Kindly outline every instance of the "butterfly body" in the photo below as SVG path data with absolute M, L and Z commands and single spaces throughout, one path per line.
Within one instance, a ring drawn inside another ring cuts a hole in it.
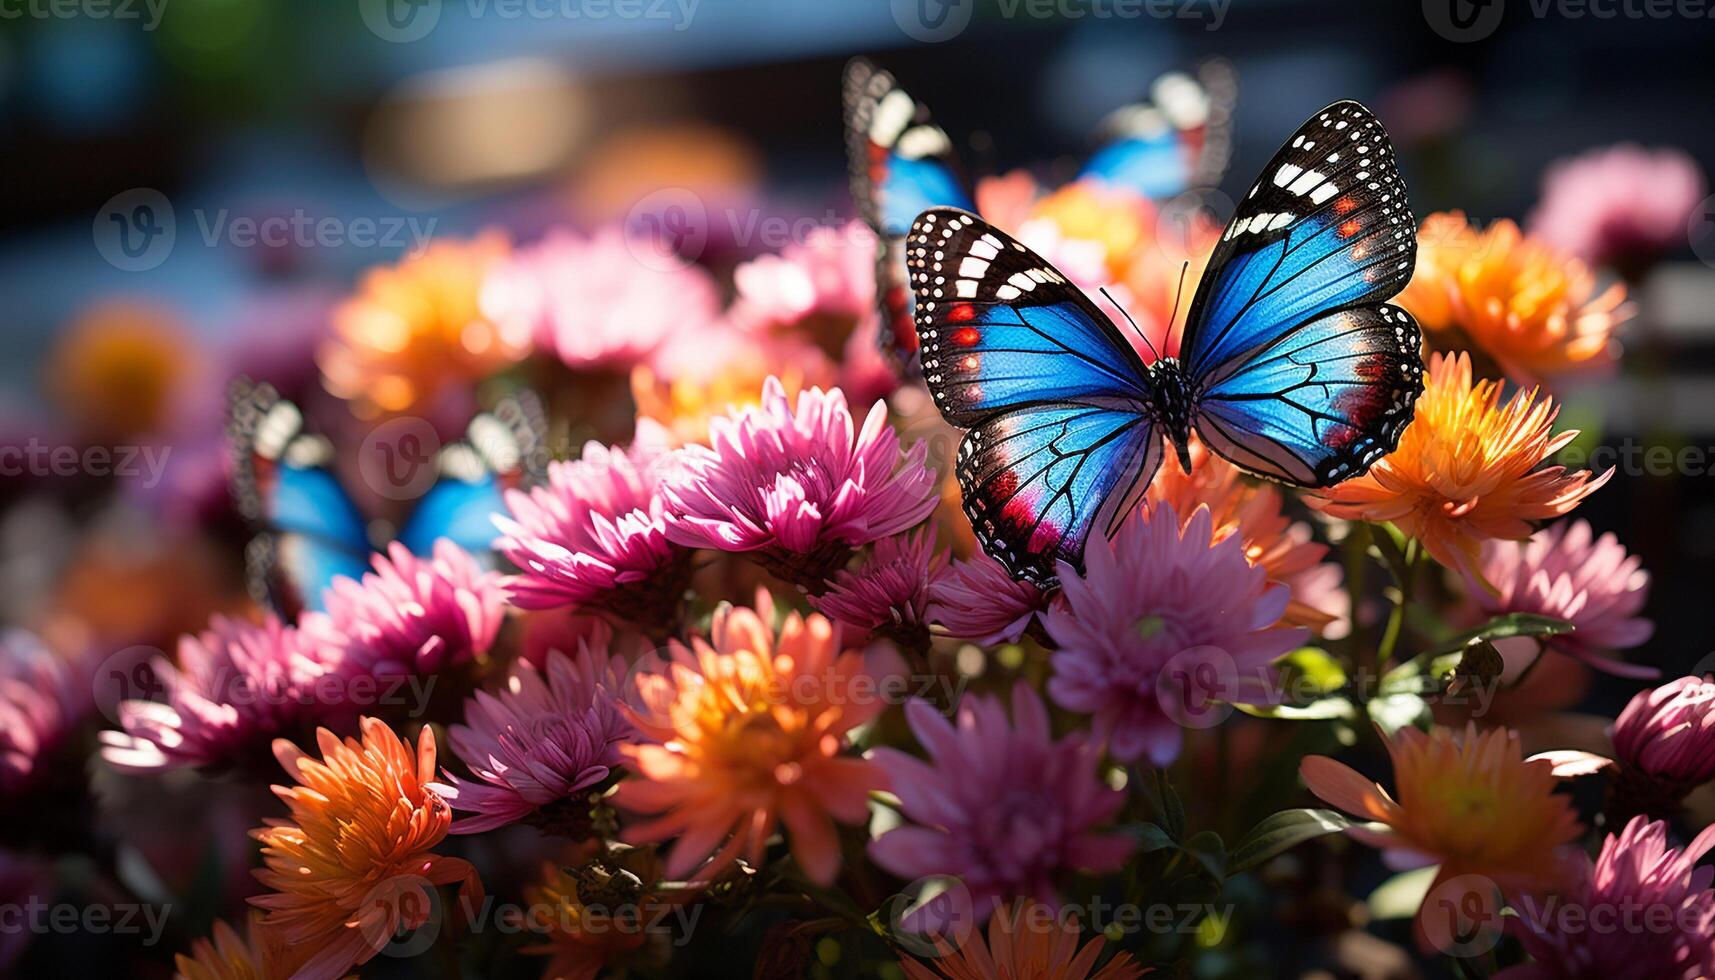
M 919 215 L 906 242 L 925 382 L 946 421 L 968 431 L 957 458 L 965 508 L 983 548 L 1018 577 L 1047 584 L 1062 563 L 1080 566 L 1085 540 L 1094 527 L 1111 534 L 1146 492 L 1168 443 L 1189 471 L 1191 438 L 1255 475 L 1298 486 L 1326 487 L 1360 473 L 1396 446 L 1422 389 L 1421 334 L 1408 313 L 1384 302 L 1408 282 L 1415 260 L 1415 226 L 1384 130 L 1364 106 L 1344 101 L 1309 119 L 1271 161 L 1222 234 L 1188 311 L 1178 357 L 1146 363 L 1106 314 L 1064 275 L 1016 240 L 965 211 L 939 207 Z

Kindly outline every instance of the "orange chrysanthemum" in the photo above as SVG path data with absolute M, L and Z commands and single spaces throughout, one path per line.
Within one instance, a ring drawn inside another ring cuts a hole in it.
M 986 944 L 982 935 L 974 935 L 956 949 L 943 939 L 936 939 L 937 957 L 932 959 L 903 959 L 901 964 L 908 980 L 1136 980 L 1147 973 L 1128 952 L 1119 952 L 1098 970 L 1094 967 L 1107 941 L 1099 935 L 1080 948 L 1082 933 L 1075 916 L 1063 915 L 1052 907 L 1023 899 L 1014 907 L 1001 906 L 989 921 Z
M 182 980 L 270 980 L 293 975 L 300 961 L 312 951 L 307 949 L 295 949 L 280 941 L 279 937 L 263 926 L 253 913 L 247 936 L 242 937 L 224 921 L 215 921 L 211 937 L 193 941 L 190 953 L 175 955 L 176 976 Z
M 1544 383 L 1575 374 L 1611 369 L 1618 361 L 1618 346 L 1612 338 L 1616 327 L 1631 315 L 1623 285 L 1616 283 L 1598 294 L 1595 274 L 1583 263 L 1523 234 L 1511 220 L 1497 221 L 1480 233 L 1459 212 L 1432 214 L 1421 227 L 1415 277 L 1395 301 L 1412 312 L 1425 328 L 1430 345 L 1448 351 L 1469 345 L 1493 360 L 1515 383 Z
M 318 358 L 329 392 L 354 401 L 365 414 L 401 412 L 427 401 L 448 386 L 480 380 L 518 359 L 526 350 L 527 338 L 506 337 L 480 313 L 478 299 L 485 275 L 510 249 L 504 234 L 492 232 L 467 241 L 439 240 L 395 265 L 372 269 L 366 274 L 356 295 L 344 302 L 332 315 L 333 338 L 325 344 Z
M 1348 603 L 1341 587 L 1342 576 L 1339 566 L 1323 563 L 1329 547 L 1313 540 L 1310 525 L 1290 519 L 1283 511 L 1284 499 L 1274 486 L 1246 480 L 1239 469 L 1195 441 L 1191 445 L 1192 470 L 1189 475 L 1172 462 L 1159 469 L 1147 492 L 1144 506 L 1151 508 L 1168 503 L 1187 525 L 1200 505 L 1208 505 L 1214 525 L 1213 544 L 1237 534 L 1245 544 L 1245 556 L 1252 566 L 1264 567 L 1271 581 L 1287 586 L 1293 596 L 1281 622 L 1322 632 L 1345 616 Z
M 830 388 L 838 383 L 837 367 L 815 346 L 785 338 L 733 333 L 720 338 L 702 338 L 698 343 L 700 364 L 668 373 L 648 364 L 633 367 L 630 377 L 631 392 L 638 416 L 661 423 L 675 445 L 707 442 L 710 422 L 737 409 L 759 406 L 764 382 L 771 376 L 779 378 L 788 397 L 795 401 L 799 392 L 810 387 Z
M 524 953 L 552 956 L 542 975 L 557 980 L 591 980 L 610 962 L 645 945 L 652 931 L 659 929 L 670 902 L 651 891 L 660 878 L 658 862 L 652 849 L 636 848 L 573 870 L 550 863 L 545 864 L 543 882 L 524 891 L 529 908 L 544 936 L 541 943 L 523 948 Z
M 1558 780 L 1552 760 L 1523 758 L 1519 734 L 1506 728 L 1479 733 L 1472 723 L 1462 733 L 1438 726 L 1427 733 L 1402 727 L 1388 743 L 1398 800 L 1349 767 L 1325 756 L 1308 756 L 1299 771 L 1311 791 L 1326 802 L 1353 815 L 1385 825 L 1381 829 L 1365 826 L 1348 828 L 1348 835 L 1389 853 L 1391 868 L 1438 865 L 1437 884 L 1464 875 L 1480 875 L 1507 889 L 1534 890 L 1555 885 L 1562 869 L 1560 848 L 1580 836 L 1582 829 L 1569 797 L 1554 792 Z
M 116 441 L 142 434 L 158 433 L 169 425 L 177 397 L 200 369 L 196 350 L 177 319 L 167 311 L 133 300 L 110 300 L 81 313 L 56 346 L 45 369 L 45 380 L 60 409 L 76 424 L 82 434 L 99 441 Z
M 1308 497 L 1309 502 L 1333 516 L 1351 520 L 1391 522 L 1420 541 L 1435 560 L 1484 582 L 1479 565 L 1480 544 L 1489 539 L 1524 540 L 1535 531 L 1531 523 L 1563 516 L 1608 480 L 1612 473 L 1569 472 L 1562 466 L 1537 467 L 1578 435 L 1576 430 L 1553 433 L 1557 407 L 1535 390 L 1517 393 L 1502 405 L 1500 381 L 1473 382 L 1470 358 L 1463 353 L 1453 356 L 1432 355 L 1425 390 L 1417 402 L 1415 418 L 1403 434 L 1398 447 L 1364 474 Z
M 296 978 L 337 978 L 353 966 L 367 962 L 400 931 L 418 928 L 428 919 L 431 886 L 459 882 L 463 901 L 479 900 L 482 889 L 474 868 L 464 860 L 437 855 L 429 851 L 447 836 L 452 817 L 450 807 L 428 786 L 435 778 L 436 745 L 431 729 L 423 727 L 414 750 L 378 719 L 361 718 L 362 739 L 341 739 L 323 728 L 316 733 L 322 760 L 315 760 L 284 739 L 274 742 L 275 757 L 300 785 L 272 787 L 290 809 L 289 820 L 272 820 L 251 834 L 261 842 L 265 866 L 254 875 L 274 892 L 250 900 L 267 912 L 263 924 L 286 942 L 315 950 Z
M 666 872 L 677 879 L 703 867 L 700 878 L 711 877 L 740 857 L 759 865 L 768 838 L 781 823 L 789 833 L 792 854 L 811 880 L 831 884 L 842 860 L 834 820 L 856 825 L 868 819 L 868 792 L 884 787 L 885 777 L 874 763 L 842 754 L 850 731 L 874 717 L 883 706 L 860 651 L 840 651 L 832 624 L 819 614 L 787 616 L 777 639 L 767 625 L 773 618 L 772 601 L 760 591 L 756 610 L 722 607 L 711 622 L 709 643 L 695 638 L 690 649 L 674 643 L 671 662 L 659 672 L 643 672 L 636 681 L 641 709 L 628 711 L 640 731 L 655 743 L 624 747 L 637 777 L 621 782 L 615 803 L 634 812 L 659 816 L 629 828 L 628 839 L 643 842 L 679 837 L 667 857 Z

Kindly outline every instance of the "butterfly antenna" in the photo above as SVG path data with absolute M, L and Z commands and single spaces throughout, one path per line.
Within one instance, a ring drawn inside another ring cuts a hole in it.
M 1126 309 L 1114 299 L 1105 287 L 1101 287 L 1099 292 L 1116 308 L 1120 311 L 1149 349 L 1154 359 L 1158 361 L 1162 359 L 1160 354 Z
M 1187 259 L 1182 265 L 1181 273 L 1176 289 L 1174 310 L 1170 318 L 1167 336 L 1170 340 L 1173 334 L 1174 325 L 1177 319 L 1183 294 L 1183 286 L 1188 270 L 1189 263 Z

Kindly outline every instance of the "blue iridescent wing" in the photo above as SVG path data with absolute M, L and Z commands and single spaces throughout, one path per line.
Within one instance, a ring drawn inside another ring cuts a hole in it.
M 279 398 L 271 387 L 235 384 L 229 419 L 229 436 L 233 453 L 233 491 L 239 510 L 258 530 L 247 551 L 251 590 L 256 598 L 288 617 L 303 609 L 320 609 L 322 592 L 336 576 L 360 577 L 369 567 L 370 545 L 366 521 L 334 473 L 332 448 L 325 438 L 305 432 L 303 414 L 292 402 Z
M 415 554 L 430 555 L 437 540 L 445 537 L 484 561 L 492 561 L 491 544 L 498 535 L 492 518 L 505 512 L 504 491 L 531 482 L 543 437 L 543 417 L 538 403 L 525 392 L 503 401 L 494 411 L 480 414 L 470 422 L 465 439 L 443 447 L 437 455 L 438 479 L 417 503 L 398 535 L 398 541 Z
M 1178 71 L 1165 74 L 1152 83 L 1150 99 L 1115 110 L 1098 129 L 1100 144 L 1079 175 L 1129 189 L 1158 200 L 1169 199 L 1190 189 L 1218 184 L 1230 160 L 1232 147 L 1232 113 L 1236 98 L 1236 75 L 1228 62 L 1216 59 L 1200 65 L 1196 77 Z
M 903 368 L 915 360 L 917 341 L 904 256 L 904 239 L 918 213 L 935 206 L 975 208 L 946 133 L 932 122 L 927 109 L 898 86 L 891 74 L 862 59 L 854 59 L 847 65 L 844 82 L 845 123 L 852 194 L 861 215 L 877 237 L 876 299 L 884 320 L 879 342 L 892 363 Z
M 1387 134 L 1369 109 L 1350 101 L 1333 104 L 1303 124 L 1268 164 L 1224 231 L 1191 306 L 1181 347 L 1199 435 L 1224 457 L 1260 475 L 1304 486 L 1328 486 L 1360 473 L 1396 446 L 1423 386 L 1419 328 L 1407 313 L 1384 303 L 1409 281 L 1415 262 L 1415 226 Z
M 907 239 L 924 377 L 935 402 L 947 421 L 968 431 L 959 448 L 957 468 L 966 513 L 983 548 L 1014 575 L 1041 583 L 1052 581 L 1056 560 L 1081 565 L 1085 542 L 1095 526 L 1110 535 L 1147 486 L 1162 458 L 1161 432 L 1149 372 L 1117 328 L 1066 277 L 1021 244 L 967 212 L 940 207 L 921 214 Z

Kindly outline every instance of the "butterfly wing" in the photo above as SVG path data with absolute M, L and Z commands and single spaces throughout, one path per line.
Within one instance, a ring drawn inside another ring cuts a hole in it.
M 1191 306 L 1181 347 L 1199 435 L 1218 453 L 1260 475 L 1304 486 L 1327 486 L 1362 472 L 1397 445 L 1422 387 L 1420 331 L 1407 312 L 1383 303 L 1409 281 L 1415 262 L 1415 227 L 1386 132 L 1368 108 L 1350 101 L 1333 104 L 1302 125 L 1268 164 L 1222 235 Z
M 1097 131 L 1101 143 L 1079 175 L 1134 190 L 1153 199 L 1165 200 L 1191 189 L 1218 184 L 1230 161 L 1232 149 L 1232 116 L 1237 93 L 1236 75 L 1229 63 L 1215 58 L 1199 67 L 1196 77 L 1178 71 L 1165 74 L 1152 83 L 1150 99 L 1123 107 L 1109 115 Z
M 321 593 L 337 575 L 358 578 L 369 568 L 370 544 L 365 520 L 332 470 L 333 452 L 326 438 L 305 432 L 302 412 L 294 403 L 280 398 L 269 385 L 235 384 L 229 416 L 229 440 L 233 453 L 233 492 L 239 510 L 258 530 L 247 551 L 251 590 L 255 597 L 287 617 L 303 609 L 321 609 Z
M 945 419 L 968 431 L 959 448 L 957 467 L 966 512 L 985 551 L 1016 576 L 1044 583 L 1052 580 L 1056 560 L 1079 565 L 1092 527 L 1111 533 L 1148 484 L 1162 457 L 1161 434 L 1149 373 L 1125 338 L 1076 286 L 1025 246 L 967 212 L 941 207 L 921 214 L 906 241 L 926 383 Z
M 847 66 L 844 82 L 845 123 L 852 195 L 863 218 L 877 236 L 876 300 L 884 319 L 880 340 L 883 350 L 896 365 L 908 365 L 916 354 L 917 341 L 904 256 L 904 239 L 918 213 L 935 206 L 974 207 L 947 134 L 930 120 L 928 109 L 899 87 L 891 74 L 862 59 L 853 59 Z
M 493 560 L 491 544 L 498 535 L 492 518 L 505 512 L 504 491 L 532 482 L 544 437 L 544 424 L 539 402 L 526 392 L 504 400 L 494 411 L 478 414 L 469 424 L 465 438 L 442 448 L 436 457 L 439 477 L 418 502 L 398 534 L 398 541 L 415 554 L 429 556 L 438 540 L 444 537 L 487 562 Z

